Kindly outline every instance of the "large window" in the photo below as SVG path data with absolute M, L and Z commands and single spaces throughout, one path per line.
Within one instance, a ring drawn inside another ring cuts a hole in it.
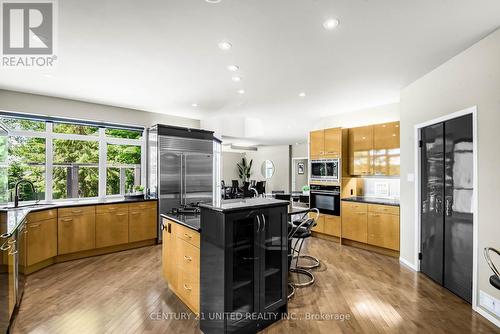
M 1 189 L 0 201 L 12 200 L 16 182 L 24 178 L 34 183 L 36 190 L 36 195 L 32 191 L 28 183 L 20 187 L 20 200 L 50 200 L 105 197 L 111 195 L 124 195 L 144 183 L 142 174 L 145 150 L 145 144 L 142 130 L 119 128 L 115 126 L 98 125 L 47 120 L 36 120 L 2 116 L 0 122 L 8 131 L 8 136 L 0 145 L 0 153 L 8 151 L 7 163 L 3 163 L 0 155 L 0 178 L 8 178 L 8 191 Z

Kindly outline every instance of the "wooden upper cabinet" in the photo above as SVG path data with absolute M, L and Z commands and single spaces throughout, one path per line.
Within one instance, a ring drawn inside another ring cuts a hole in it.
M 95 206 L 88 206 L 84 207 L 78 207 L 58 209 L 58 254 L 65 254 L 88 250 L 95 248 Z
M 146 202 L 134 203 L 129 205 L 129 242 L 134 242 L 153 239 L 157 238 L 158 229 L 157 210 L 156 202 L 152 201 L 150 202 Z
M 108 247 L 110 246 L 128 243 L 129 233 L 129 219 L 128 204 L 121 204 L 119 205 L 101 205 L 96 208 L 96 248 Z
M 374 140 L 373 163 L 373 175 L 400 175 L 400 135 L 399 122 L 393 122 L 391 123 L 378 124 L 374 126 Z
M 400 135 L 399 122 L 392 122 L 390 123 L 378 124 L 373 126 L 374 140 L 374 149 L 400 149 Z
M 373 141 L 373 126 L 365 126 L 363 127 L 353 128 L 349 129 L 349 158 L 350 168 L 349 170 L 351 175 L 371 175 L 373 170 L 372 167 Z
M 26 264 L 29 266 L 49 259 L 57 255 L 57 236 L 58 224 L 56 218 L 52 218 L 41 220 L 36 219 L 40 217 L 39 213 L 34 213 L 38 215 L 29 214 L 28 218 L 28 222 L 26 226 L 27 230 L 27 255 Z M 54 217 L 58 216 L 56 210 L 49 210 L 55 212 Z M 46 215 L 50 217 L 50 214 Z
M 324 158 L 340 158 L 342 150 L 342 128 L 332 128 L 330 129 L 324 129 Z
M 324 154 L 325 148 L 325 143 L 324 130 L 316 130 L 318 131 L 314 131 L 310 132 L 310 155 L 311 159 L 317 159 L 321 158 Z

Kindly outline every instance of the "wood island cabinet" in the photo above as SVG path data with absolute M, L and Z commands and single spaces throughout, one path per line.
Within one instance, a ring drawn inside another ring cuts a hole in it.
M 188 228 L 168 219 L 162 218 L 162 237 L 162 269 L 164 278 L 168 283 L 171 290 L 195 313 L 199 313 L 200 306 L 199 302 L 200 298 L 200 236 L 198 232 Z
M 101 205 L 96 207 L 96 248 L 107 247 L 115 245 L 124 244 L 129 242 L 129 209 L 127 204 L 118 204 L 114 205 Z
M 149 202 L 129 203 L 129 242 L 135 242 L 145 240 L 153 239 L 157 238 L 158 232 L 158 225 L 157 207 L 156 202 L 153 201 Z
M 58 209 L 58 254 L 66 254 L 93 249 L 95 248 L 95 226 L 95 206 L 86 206 L 84 207 L 77 207 Z

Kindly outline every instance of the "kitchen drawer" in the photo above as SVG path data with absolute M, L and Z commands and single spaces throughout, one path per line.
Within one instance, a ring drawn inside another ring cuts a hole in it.
M 367 212 L 367 207 L 369 206 L 365 203 L 355 202 L 342 201 L 342 208 L 353 212 Z
M 29 213 L 27 220 L 28 223 L 37 222 L 50 219 L 57 218 L 57 209 L 48 209 L 50 210 L 37 211 Z
M 198 232 L 179 224 L 176 225 L 175 231 L 176 235 L 178 238 L 183 240 L 198 248 L 200 247 L 200 235 Z
M 95 206 L 79 206 L 81 207 L 75 206 L 77 207 L 63 208 L 58 209 L 58 218 L 68 217 L 72 216 L 91 215 L 95 215 Z
M 368 207 L 368 212 L 379 213 L 391 214 L 395 215 L 399 215 L 399 207 L 397 206 L 381 205 L 369 204 Z
M 192 275 L 196 275 L 200 270 L 200 249 L 196 247 L 184 240 L 178 240 L 177 245 L 176 258 L 177 256 L 177 265 L 180 267 L 178 268 L 192 273 Z
M 100 205 L 96 206 L 96 213 L 99 214 L 109 213 L 120 212 L 128 212 L 129 206 L 128 208 L 128 204 L 109 204 L 107 205 Z
M 156 201 L 142 201 L 144 202 L 130 203 L 128 204 L 130 210 L 137 210 L 152 209 L 156 209 Z
M 197 313 L 199 312 L 200 296 L 200 283 L 199 272 L 193 273 L 182 269 L 178 271 L 178 287 L 177 291 L 178 295 L 184 302 L 193 312 Z

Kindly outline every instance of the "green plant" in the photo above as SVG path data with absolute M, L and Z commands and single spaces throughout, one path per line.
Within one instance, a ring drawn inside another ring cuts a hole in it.
M 242 181 L 243 182 L 245 182 L 250 178 L 252 165 L 253 164 L 253 160 L 249 160 L 251 161 L 247 164 L 246 158 L 244 157 L 243 156 L 241 163 L 237 163 L 237 165 L 239 177 Z
M 144 186 L 140 185 L 138 185 L 134 187 L 134 190 L 138 192 L 140 192 L 144 191 Z
M 310 189 L 311 188 L 307 185 L 305 185 L 302 187 L 302 191 L 305 192 L 309 191 Z

